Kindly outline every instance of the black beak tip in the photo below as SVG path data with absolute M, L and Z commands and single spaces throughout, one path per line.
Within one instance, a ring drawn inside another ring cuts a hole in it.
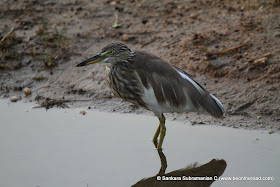
M 81 63 L 80 63 L 75 66 L 76 67 L 78 67 L 85 66 Z

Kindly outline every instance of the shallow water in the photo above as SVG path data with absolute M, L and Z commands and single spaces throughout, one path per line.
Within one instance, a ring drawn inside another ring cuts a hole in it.
M 0 186 L 10 187 L 31 186 L 51 187 L 124 186 L 130 186 L 145 178 L 156 176 L 161 166 L 159 156 L 151 140 L 159 122 L 156 117 L 143 115 L 129 114 L 119 114 L 100 112 L 92 110 L 86 110 L 86 115 L 80 115 L 80 109 L 60 109 L 54 108 L 47 111 L 43 109 L 31 109 L 36 105 L 32 103 L 11 103 L 6 100 L 0 100 L 0 148 L 1 152 L 0 163 Z M 223 177 L 261 177 L 274 177 L 274 181 L 215 181 L 212 187 L 233 186 L 280 186 L 280 151 L 279 146 L 280 134 L 269 134 L 258 131 L 251 131 L 206 125 L 192 126 L 188 123 L 166 120 L 167 131 L 163 147 L 163 152 L 166 157 L 168 166 L 166 173 L 183 168 L 190 164 L 197 162 L 202 165 L 213 159 L 224 159 L 227 164 Z

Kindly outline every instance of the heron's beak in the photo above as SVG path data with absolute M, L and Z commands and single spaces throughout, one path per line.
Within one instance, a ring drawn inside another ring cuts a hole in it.
M 80 63 L 76 65 L 76 67 L 85 66 L 87 65 L 101 62 L 102 60 L 106 58 L 106 57 L 103 56 L 102 53 L 100 53 L 96 55 Z

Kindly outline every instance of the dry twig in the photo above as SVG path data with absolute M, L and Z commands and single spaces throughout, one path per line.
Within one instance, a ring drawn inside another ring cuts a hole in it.
M 206 53 L 206 55 L 207 57 L 211 57 L 225 54 L 236 50 L 244 47 L 248 47 L 254 44 L 252 43 L 246 43 L 248 44 L 244 44 L 236 47 L 232 47 L 228 49 L 215 53 L 209 53 L 211 52 Z
M 118 14 L 116 11 L 115 16 L 115 20 L 112 26 L 114 28 L 122 27 L 120 26 L 122 25 L 118 23 Z
M 14 31 L 14 27 L 12 27 L 10 31 L 0 40 L 0 46 L 2 42 Z

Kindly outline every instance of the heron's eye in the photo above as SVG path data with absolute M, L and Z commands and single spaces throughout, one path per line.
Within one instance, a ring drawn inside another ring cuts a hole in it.
M 108 54 L 112 55 L 112 54 L 115 52 L 111 50 L 107 52 L 109 53 Z

